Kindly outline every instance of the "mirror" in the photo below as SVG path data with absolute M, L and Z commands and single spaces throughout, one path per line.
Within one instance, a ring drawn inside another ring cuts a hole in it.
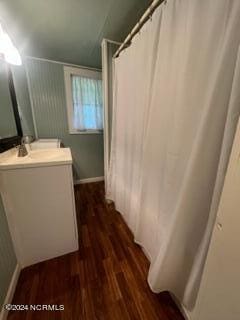
M 17 134 L 17 130 L 15 120 L 11 99 L 9 87 L 8 76 L 7 64 L 4 60 L 0 61 L 0 139 L 7 138 L 18 135 Z
M 19 144 L 19 141 L 23 135 L 16 94 L 13 79 L 12 71 L 10 65 L 15 65 L 19 66 L 23 64 L 19 53 L 17 49 L 13 44 L 9 36 L 0 23 L 0 152 L 4 151 L 10 148 L 15 145 Z
M 20 54 L 6 31 L 0 23 L 0 153 L 19 144 L 23 135 L 28 136 L 35 137 L 35 130 L 28 86 L 28 82 L 26 69 Z
M 4 60 L 0 59 L 0 152 L 6 150 L 14 145 L 18 145 L 21 135 L 22 137 L 22 131 L 18 109 L 16 95 L 13 82 L 12 73 L 9 65 Z

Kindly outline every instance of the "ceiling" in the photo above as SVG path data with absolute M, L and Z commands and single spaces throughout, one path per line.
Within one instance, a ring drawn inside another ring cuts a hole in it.
M 26 55 L 94 67 L 101 67 L 101 42 L 103 38 L 107 38 L 117 41 L 123 41 L 129 32 L 139 19 L 151 2 L 151 0 L 38 0 L 0 0 L 0 18 L 1 22 L 9 34 L 22 55 Z

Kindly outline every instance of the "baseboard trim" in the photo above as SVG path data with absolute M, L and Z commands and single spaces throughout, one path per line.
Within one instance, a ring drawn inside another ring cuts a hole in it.
M 75 179 L 74 184 L 82 184 L 91 183 L 95 182 L 104 181 L 104 176 L 99 176 L 101 177 L 95 177 L 83 179 L 76 180 Z
M 6 297 L 3 304 L 3 307 L 0 314 L 0 320 L 6 320 L 8 315 L 9 310 L 8 312 L 4 307 L 4 305 L 9 304 L 12 302 L 13 297 L 16 287 L 18 280 L 20 274 L 21 268 L 19 264 L 17 264 L 14 271 L 9 287 L 7 293 Z

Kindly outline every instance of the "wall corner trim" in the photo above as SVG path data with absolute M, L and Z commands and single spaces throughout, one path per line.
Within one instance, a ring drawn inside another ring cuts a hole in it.
M 17 264 L 13 273 L 11 281 L 8 289 L 7 294 L 4 301 L 0 315 L 0 320 L 6 320 L 8 315 L 8 313 L 8 312 L 10 312 L 3 307 L 7 304 L 11 304 L 15 291 L 18 280 L 20 274 L 21 268 L 19 264 Z
M 104 176 L 99 176 L 101 177 L 95 177 L 83 179 L 75 180 L 74 183 L 75 185 L 80 184 L 91 183 L 95 182 L 104 181 Z

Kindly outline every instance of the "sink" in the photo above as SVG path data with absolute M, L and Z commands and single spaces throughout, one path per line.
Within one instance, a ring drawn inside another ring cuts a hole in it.
M 43 149 L 29 150 L 27 155 L 23 157 L 18 157 L 18 148 L 13 148 L 1 154 L 0 155 L 0 169 L 8 169 L 29 167 L 48 166 L 61 164 L 66 163 L 71 163 L 72 161 L 71 152 L 69 148 L 55 148 Z

